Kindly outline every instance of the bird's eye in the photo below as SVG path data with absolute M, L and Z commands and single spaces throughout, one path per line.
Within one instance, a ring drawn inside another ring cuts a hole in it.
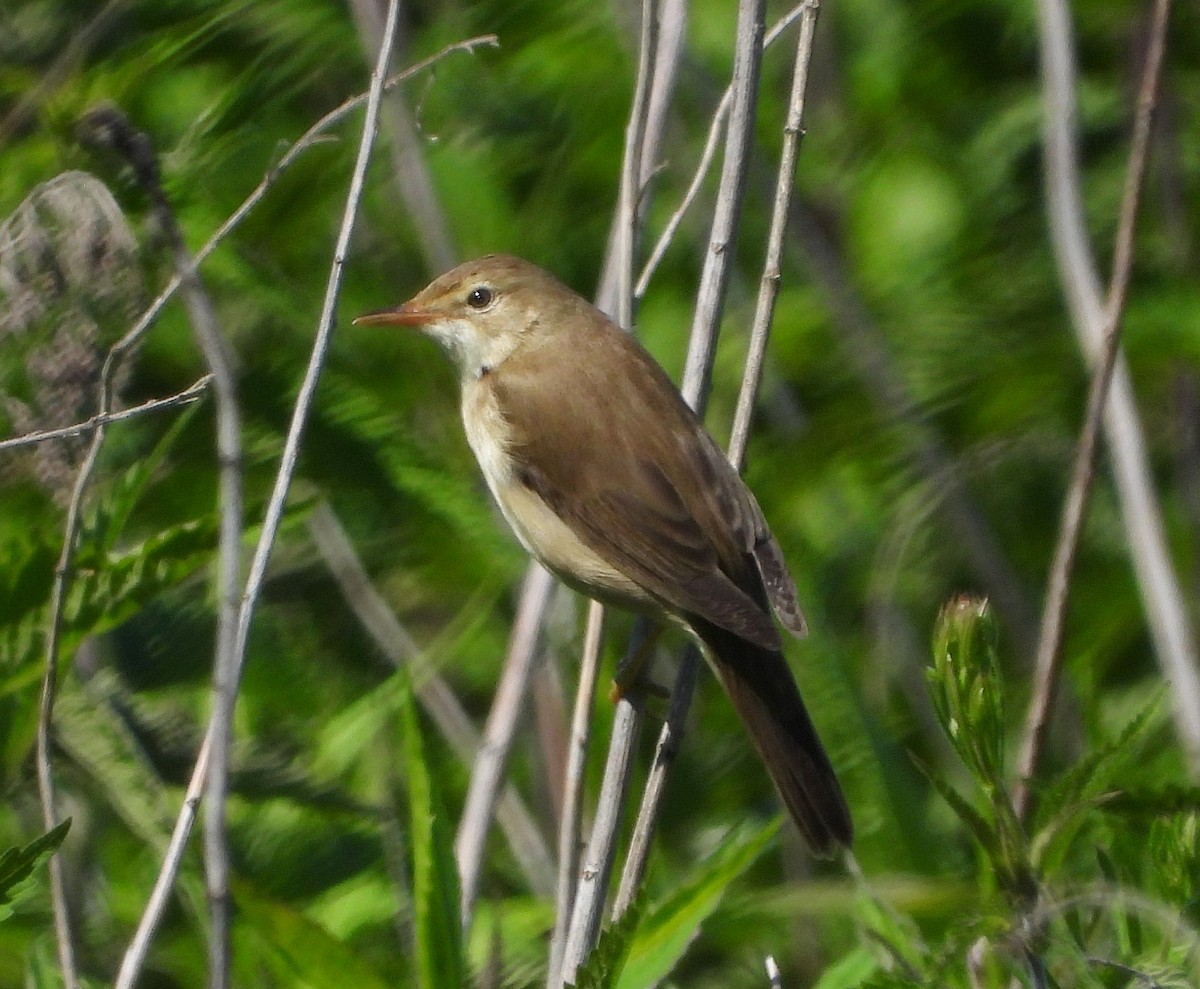
M 487 286 L 478 286 L 471 290 L 467 298 L 467 304 L 473 308 L 481 310 L 489 306 L 493 299 L 493 293 Z

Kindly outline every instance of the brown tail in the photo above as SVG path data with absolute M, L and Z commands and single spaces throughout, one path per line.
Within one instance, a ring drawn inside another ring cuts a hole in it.
M 707 645 L 713 665 L 791 815 L 814 853 L 825 857 L 834 853 L 838 845 L 849 846 L 853 838 L 853 825 L 843 792 L 782 653 L 757 646 L 723 629 L 701 622 L 694 622 L 698 634 Z

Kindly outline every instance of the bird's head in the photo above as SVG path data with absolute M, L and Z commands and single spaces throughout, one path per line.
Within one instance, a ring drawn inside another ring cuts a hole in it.
M 370 312 L 355 318 L 355 325 L 414 326 L 438 341 L 453 358 L 464 380 L 476 379 L 499 365 L 515 351 L 533 340 L 543 341 L 555 325 L 562 325 L 555 310 L 572 302 L 576 295 L 546 272 L 523 259 L 505 255 L 490 255 L 462 264 L 440 276 L 410 300 L 397 307 Z

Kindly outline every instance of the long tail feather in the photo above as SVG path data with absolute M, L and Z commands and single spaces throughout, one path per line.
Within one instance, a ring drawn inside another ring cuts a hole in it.
M 839 845 L 850 846 L 853 838 L 853 825 L 844 794 L 782 653 L 760 647 L 718 627 L 701 622 L 692 623 L 709 650 L 710 659 L 718 675 L 790 813 L 814 853 L 824 856 L 832 855 Z

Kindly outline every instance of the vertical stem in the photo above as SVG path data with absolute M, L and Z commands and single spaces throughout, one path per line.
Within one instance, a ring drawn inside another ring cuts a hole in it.
M 581 848 L 582 813 L 586 763 L 589 742 L 592 710 L 599 669 L 599 660 L 603 638 L 604 606 L 593 600 L 589 606 L 575 706 L 572 717 L 564 793 L 563 811 L 559 827 L 558 848 L 558 878 L 556 896 L 555 927 L 552 935 L 547 984 L 549 989 L 560 985 L 567 930 L 576 896 Z
M 455 843 L 455 852 L 461 883 L 461 914 L 464 931 L 468 929 L 478 889 L 487 837 L 497 799 L 504 782 L 504 772 L 536 657 L 541 621 L 554 588 L 554 576 L 535 563 L 528 570 L 519 610 L 512 628 L 509 655 L 519 661 L 506 663 L 475 759 L 463 812 Z
M 1047 596 L 1038 645 L 1033 692 L 1022 741 L 1013 803 L 1019 820 L 1027 821 L 1031 806 L 1030 787 L 1040 761 L 1061 670 L 1063 633 L 1070 583 L 1095 474 L 1095 461 L 1103 415 L 1120 349 L 1120 335 L 1132 266 L 1134 233 L 1146 172 L 1171 0 L 1156 0 L 1150 43 L 1141 82 L 1117 232 L 1109 292 L 1104 309 L 1105 335 L 1102 357 L 1093 374 L 1082 431 L 1077 449 L 1054 557 L 1048 581 Z
M 1156 500 L 1142 432 L 1127 367 L 1118 355 L 1103 420 L 1129 547 L 1154 646 L 1165 678 L 1171 683 L 1175 722 L 1193 777 L 1200 777 L 1200 662 L 1190 616 L 1168 552 L 1161 513 Z M 1049 226 L 1060 278 L 1080 345 L 1090 365 L 1100 364 L 1109 320 L 1087 234 L 1076 139 L 1076 102 L 1074 45 L 1069 8 L 1065 0 L 1037 0 L 1044 98 L 1044 160 Z

